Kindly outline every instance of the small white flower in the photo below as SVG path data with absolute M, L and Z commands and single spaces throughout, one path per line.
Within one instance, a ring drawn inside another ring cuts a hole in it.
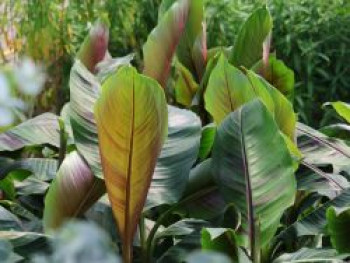
M 0 127 L 8 126 L 12 124 L 14 124 L 13 123 L 15 119 L 13 112 L 9 109 L 5 107 L 1 107 L 0 105 Z
M 33 96 L 37 96 L 41 91 L 45 82 L 45 75 L 42 70 L 42 68 L 38 66 L 31 60 L 27 58 L 25 58 L 15 67 L 14 71 L 17 82 L 20 90 L 23 94 Z

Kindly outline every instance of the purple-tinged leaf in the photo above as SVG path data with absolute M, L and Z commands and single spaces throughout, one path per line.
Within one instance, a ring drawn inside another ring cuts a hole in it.
M 17 126 L 10 129 L 5 132 L 0 134 L 0 151 L 14 151 L 22 148 L 28 146 L 33 146 L 37 145 L 48 144 L 59 148 L 60 142 L 60 131 L 58 117 L 51 113 L 45 113 L 32 119 L 30 119 L 22 123 Z
M 80 155 L 76 151 L 68 154 L 61 165 L 56 178 L 51 185 L 45 199 L 45 205 L 43 221 L 45 231 L 57 228 L 65 221 L 83 214 L 93 204 L 105 193 L 105 186 L 103 181 L 95 177 L 88 166 Z

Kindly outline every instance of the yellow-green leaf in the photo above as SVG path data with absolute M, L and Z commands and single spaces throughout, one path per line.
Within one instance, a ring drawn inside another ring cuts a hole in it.
M 123 246 L 123 254 L 124 262 L 131 262 L 132 254 L 132 242 L 150 184 L 158 156 L 167 133 L 167 107 L 163 89 L 153 80 L 137 73 L 134 68 L 124 67 L 114 75 L 108 78 L 102 87 L 102 93 L 95 105 L 95 118 L 97 123 L 100 151 L 104 175 L 108 194 L 117 223 Z

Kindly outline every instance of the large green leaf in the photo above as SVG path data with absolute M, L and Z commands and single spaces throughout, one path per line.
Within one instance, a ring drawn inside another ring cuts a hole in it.
M 102 93 L 95 105 L 95 116 L 97 123 L 101 157 L 107 190 L 122 241 L 123 245 L 123 257 L 125 262 L 131 262 L 132 254 L 132 242 L 151 181 L 158 157 L 167 133 L 168 116 L 164 91 L 156 81 L 137 73 L 135 69 L 128 67 L 123 67 L 114 75 L 107 79 L 102 88 Z
M 95 67 L 98 62 L 102 61 L 105 56 L 108 47 L 109 35 L 109 22 L 107 21 L 98 20 L 91 28 L 89 33 L 86 37 L 77 54 L 77 58 L 81 61 L 90 72 L 95 72 Z
M 343 259 L 345 259 L 347 255 L 341 256 L 343 255 L 337 255 L 337 252 L 333 249 L 327 249 L 301 248 L 301 249 L 293 253 L 284 254 L 279 257 L 272 262 L 275 263 L 300 263 L 309 262 L 318 263 L 325 262 L 340 263 L 344 262 Z
M 104 182 L 94 176 L 86 163 L 80 155 L 76 152 L 72 152 L 65 158 L 59 170 L 55 179 L 51 185 L 45 199 L 45 206 L 43 220 L 45 231 L 49 231 L 58 227 L 67 220 L 81 215 L 105 193 L 105 189 Z
M 172 106 L 168 106 L 168 137 L 164 144 L 156 165 L 147 199 L 147 207 L 163 204 L 169 204 L 177 202 L 180 198 L 187 184 L 190 170 L 197 158 L 199 148 L 201 128 L 201 123 L 199 118 L 192 112 L 187 110 L 183 110 Z
M 267 67 L 262 60 L 255 64 L 252 70 L 257 73 L 263 76 L 270 84 L 276 88 L 285 96 L 291 101 L 293 101 L 294 95 L 294 72 L 285 65 L 282 61 L 277 59 L 275 55 L 269 57 Z
M 265 6 L 256 10 L 247 20 L 242 27 L 238 35 L 233 48 L 230 60 L 236 67 L 243 66 L 247 68 L 251 68 L 258 60 L 262 58 L 263 52 L 263 44 L 265 40 L 268 36 L 272 29 L 272 19 L 269 12 Z
M 100 91 L 100 85 L 95 78 L 84 66 L 81 62 L 77 60 L 72 68 L 70 78 L 70 108 L 69 112 L 71 125 L 76 146 L 80 154 L 82 154 L 94 173 L 95 176 L 102 178 L 102 171 L 98 145 L 98 140 L 96 123 L 93 112 L 93 108 Z
M 28 146 L 33 146 L 37 145 L 48 144 L 59 148 L 60 142 L 60 131 L 58 117 L 51 113 L 45 113 L 32 119 L 30 119 L 22 123 L 15 127 L 10 129 L 5 132 L 0 134 L 0 151 L 14 151 L 22 148 Z
M 176 48 L 185 29 L 188 19 L 189 11 L 192 3 L 197 1 L 184 0 L 180 0 L 173 4 L 169 9 L 162 17 L 157 25 L 150 34 L 143 48 L 144 60 L 144 74 L 155 79 L 165 88 L 170 69 L 172 58 L 176 50 Z
M 294 177 L 292 160 L 283 138 L 271 114 L 260 100 L 254 100 L 230 114 L 226 118 L 218 128 L 212 154 L 213 175 L 226 201 L 235 205 L 242 214 L 242 226 L 241 233 L 249 236 L 251 250 L 255 252 L 255 237 L 259 239 L 261 246 L 266 246 L 275 233 L 280 222 L 280 218 L 287 207 L 293 204 L 296 191 L 296 182 Z M 259 230 L 255 226 L 259 224 Z
M 205 106 L 208 112 L 213 116 L 214 120 L 219 125 L 227 115 L 245 103 L 251 100 L 255 97 L 255 94 L 251 87 L 250 83 L 245 75 L 240 70 L 229 64 L 229 63 L 222 53 L 216 65 L 211 74 L 204 96 L 205 102 Z
M 350 227 L 349 229 L 350 221 L 350 206 L 341 209 L 333 207 L 329 207 L 326 214 L 327 218 L 327 231 L 330 236 L 333 247 L 340 253 L 350 253 Z

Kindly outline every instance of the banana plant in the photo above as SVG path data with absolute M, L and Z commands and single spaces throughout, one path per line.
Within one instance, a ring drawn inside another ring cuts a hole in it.
M 227 47 L 207 47 L 203 0 L 164 0 L 160 6 L 158 24 L 150 34 L 143 48 L 144 67 L 137 69 L 132 66 L 132 55 L 121 58 L 112 58 L 108 53 L 109 23 L 103 19 L 95 24 L 81 46 L 70 74 L 70 100 L 64 107 L 60 116 L 48 113 L 38 116 L 0 134 L 0 151 L 6 153 L 0 160 L 0 182 L 1 196 L 0 205 L 0 238 L 9 250 L 6 256 L 30 258 L 35 251 L 31 246 L 47 245 L 51 236 L 69 220 L 76 219 L 94 221 L 110 232 L 116 229 L 117 235 L 113 237 L 116 252 L 120 253 L 124 262 L 197 262 L 205 260 L 212 262 L 250 262 L 254 263 L 316 261 L 323 257 L 330 260 L 346 260 L 348 239 L 342 231 L 348 219 L 349 196 L 350 148 L 347 142 L 298 122 L 293 107 L 294 75 L 292 70 L 270 53 L 272 18 L 266 6 L 259 7 L 244 23 L 234 43 Z M 346 104 L 332 103 L 333 108 L 347 121 L 348 108 Z

